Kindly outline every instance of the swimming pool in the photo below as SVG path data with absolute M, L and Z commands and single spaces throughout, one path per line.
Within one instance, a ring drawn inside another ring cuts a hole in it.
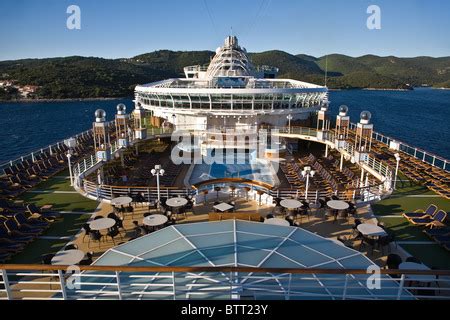
M 243 164 L 233 163 L 214 163 L 210 165 L 204 163 L 195 165 L 193 170 L 189 179 L 189 183 L 192 184 L 208 180 L 220 178 L 241 178 L 264 182 L 270 184 L 274 185 L 274 180 L 272 175 L 272 171 L 270 167 L 271 163 L 264 160 L 250 160 Z

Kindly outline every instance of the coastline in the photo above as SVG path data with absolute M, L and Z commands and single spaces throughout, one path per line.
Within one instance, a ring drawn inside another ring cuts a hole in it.
M 363 88 L 360 90 L 375 91 L 413 91 L 414 89 L 415 88 L 408 89 L 392 88 Z
M 128 98 L 133 99 L 133 97 L 102 97 L 98 98 L 75 98 L 53 99 L 42 98 L 38 99 L 22 99 L 4 100 L 0 100 L 0 104 L 3 103 L 18 103 L 49 102 L 60 102 L 81 101 L 107 101 L 111 100 L 128 99 Z
M 134 96 L 125 96 L 123 97 L 108 97 L 86 98 L 70 98 L 54 99 L 44 98 L 30 99 L 26 99 L 0 100 L 0 104 L 5 103 L 30 103 L 37 102 L 35 103 L 42 102 L 60 102 L 83 101 L 104 101 L 126 99 L 134 99 Z M 440 87 L 434 87 L 431 86 L 427 87 L 411 87 L 411 89 L 391 88 L 329 88 L 328 91 L 335 92 L 342 91 L 362 90 L 367 91 L 397 91 L 401 92 L 405 91 L 413 91 L 417 88 L 428 88 L 434 90 L 450 90 L 450 88 Z

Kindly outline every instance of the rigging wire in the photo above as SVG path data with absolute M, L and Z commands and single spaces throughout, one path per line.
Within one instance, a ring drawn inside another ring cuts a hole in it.
M 257 24 L 257 23 L 261 16 L 265 16 L 264 15 L 270 5 L 271 0 L 262 0 L 259 7 L 257 11 L 257 13 L 253 21 L 250 25 L 248 29 L 248 33 L 251 33 Z M 263 11 L 265 13 L 262 15 Z
M 203 0 L 204 5 L 208 14 L 210 21 L 213 27 L 214 31 L 216 35 L 217 38 L 219 36 L 218 31 L 214 21 L 214 19 L 211 12 L 209 7 L 207 3 L 207 0 Z

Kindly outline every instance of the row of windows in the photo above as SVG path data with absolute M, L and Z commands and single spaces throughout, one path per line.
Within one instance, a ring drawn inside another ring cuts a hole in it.
M 183 96 L 173 96 L 149 94 L 138 94 L 138 98 L 140 102 L 146 105 L 173 108 L 173 107 L 183 109 L 192 107 L 194 109 L 242 109 L 246 110 L 259 109 L 280 109 L 308 107 L 316 105 L 321 101 L 323 95 L 319 93 L 313 94 L 281 95 L 232 95 L 211 95 L 211 102 L 209 95 Z
M 254 104 L 250 103 L 234 102 L 232 106 L 231 103 L 212 103 L 210 106 L 210 103 L 200 103 L 192 102 L 192 109 L 216 109 L 218 110 L 223 109 L 227 109 L 240 110 L 238 109 L 249 110 L 256 109 L 261 110 L 284 109 L 292 109 L 306 107 L 310 107 L 319 104 L 320 100 L 318 99 L 313 99 L 303 103 L 295 103 L 291 104 L 287 103 L 270 103 L 272 102 L 263 103 L 255 102 Z M 173 105 L 171 101 L 163 100 L 158 102 L 147 99 L 140 99 L 139 101 L 145 105 L 152 106 L 169 108 L 173 108 Z M 187 109 L 191 108 L 191 104 L 188 102 L 182 103 L 178 101 L 175 105 L 175 108 L 183 109 Z

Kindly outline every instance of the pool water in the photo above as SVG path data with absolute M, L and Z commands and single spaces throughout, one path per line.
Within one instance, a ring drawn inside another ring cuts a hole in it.
M 252 159 L 243 164 L 231 163 L 214 163 L 210 165 L 204 163 L 195 165 L 189 180 L 190 185 L 200 182 L 213 179 L 222 178 L 243 178 L 263 182 L 274 185 L 274 181 L 270 167 L 270 163 L 264 160 Z

